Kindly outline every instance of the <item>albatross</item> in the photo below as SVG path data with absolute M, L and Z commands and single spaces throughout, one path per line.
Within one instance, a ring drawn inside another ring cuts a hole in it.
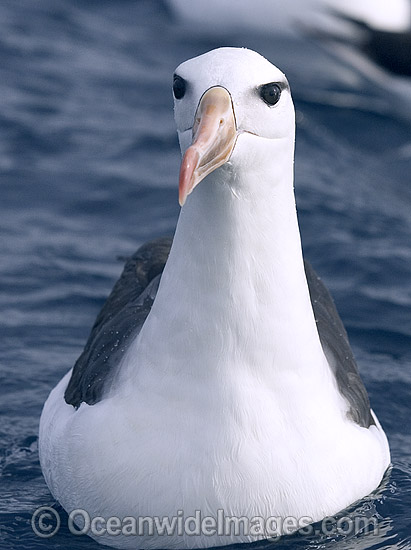
M 96 321 L 81 357 L 48 396 L 40 421 L 40 461 L 49 489 L 77 525 L 101 543 L 120 548 L 181 548 L 210 547 L 257 540 L 273 534 L 284 534 L 337 513 L 378 487 L 391 460 L 386 436 L 372 410 L 343 326 L 329 292 L 308 263 L 303 260 L 293 187 L 293 164 L 295 131 L 294 108 L 286 76 L 261 55 L 244 48 L 221 48 L 182 63 L 175 71 L 173 82 L 176 124 L 183 156 L 179 184 L 180 215 L 173 240 L 161 239 L 145 244 L 131 257 Z M 244 518 L 237 530 L 228 521 L 221 525 L 222 518 Z M 149 524 L 148 520 L 169 521 L 170 529 L 166 532 L 159 523 Z M 265 522 L 262 530 L 255 529 L 255 517 Z M 203 521 L 197 530 L 186 521 Z M 140 519 L 147 518 L 142 529 Z

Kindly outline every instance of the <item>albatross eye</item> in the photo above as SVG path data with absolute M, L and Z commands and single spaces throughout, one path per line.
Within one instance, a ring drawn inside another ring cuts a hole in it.
M 279 84 L 273 82 L 263 85 L 259 88 L 259 92 L 260 96 L 266 104 L 271 106 L 276 104 L 279 100 L 281 95 L 281 88 Z
M 183 98 L 185 94 L 186 90 L 186 81 L 181 77 L 177 75 L 174 75 L 173 80 L 173 89 L 174 97 L 178 100 Z

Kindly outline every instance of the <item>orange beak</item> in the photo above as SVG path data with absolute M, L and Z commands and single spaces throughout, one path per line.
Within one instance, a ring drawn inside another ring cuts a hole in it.
M 200 101 L 195 114 L 195 121 L 192 130 L 193 138 L 191 146 L 186 150 L 181 164 L 179 182 L 179 202 L 182 207 L 187 197 L 201 180 L 213 171 L 224 164 L 229 158 L 234 148 L 237 135 L 235 117 L 231 97 L 225 88 L 216 85 L 205 92 Z

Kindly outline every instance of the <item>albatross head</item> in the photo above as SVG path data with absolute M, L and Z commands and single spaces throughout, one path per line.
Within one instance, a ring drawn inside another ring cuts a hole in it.
M 281 155 L 276 154 L 277 150 L 293 153 L 294 141 L 294 109 L 287 80 L 281 71 L 256 52 L 243 48 L 220 48 L 182 63 L 175 71 L 173 85 L 175 108 L 175 117 L 183 158 L 180 171 L 179 192 L 180 205 L 184 204 L 187 197 L 205 177 L 221 167 L 230 175 L 231 186 L 236 180 L 240 186 L 243 182 L 237 175 L 249 166 L 262 170 L 276 162 L 281 164 Z M 291 165 L 287 158 L 283 164 Z

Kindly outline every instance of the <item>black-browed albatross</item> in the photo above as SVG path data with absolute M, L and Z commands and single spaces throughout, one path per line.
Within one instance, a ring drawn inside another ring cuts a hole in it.
M 174 75 L 175 117 L 183 157 L 179 188 L 182 207 L 173 241 L 164 238 L 144 245 L 129 261 L 95 323 L 82 356 L 51 393 L 43 409 L 40 426 L 40 455 L 42 470 L 52 494 L 68 512 L 81 508 L 92 518 L 187 518 L 198 515 L 208 519 L 208 532 L 192 533 L 175 529 L 166 535 L 144 531 L 135 536 L 89 533 L 100 542 L 120 548 L 182 548 L 205 547 L 252 541 L 274 533 L 243 529 L 239 533 L 220 525 L 212 531 L 212 521 L 224 516 L 278 518 L 278 534 L 286 531 L 281 519 L 290 517 L 314 522 L 337 512 L 377 488 L 390 461 L 387 439 L 370 407 L 344 328 L 328 292 L 309 264 L 303 261 L 293 188 L 294 110 L 288 83 L 283 73 L 257 53 L 246 49 L 220 48 L 181 64 Z

